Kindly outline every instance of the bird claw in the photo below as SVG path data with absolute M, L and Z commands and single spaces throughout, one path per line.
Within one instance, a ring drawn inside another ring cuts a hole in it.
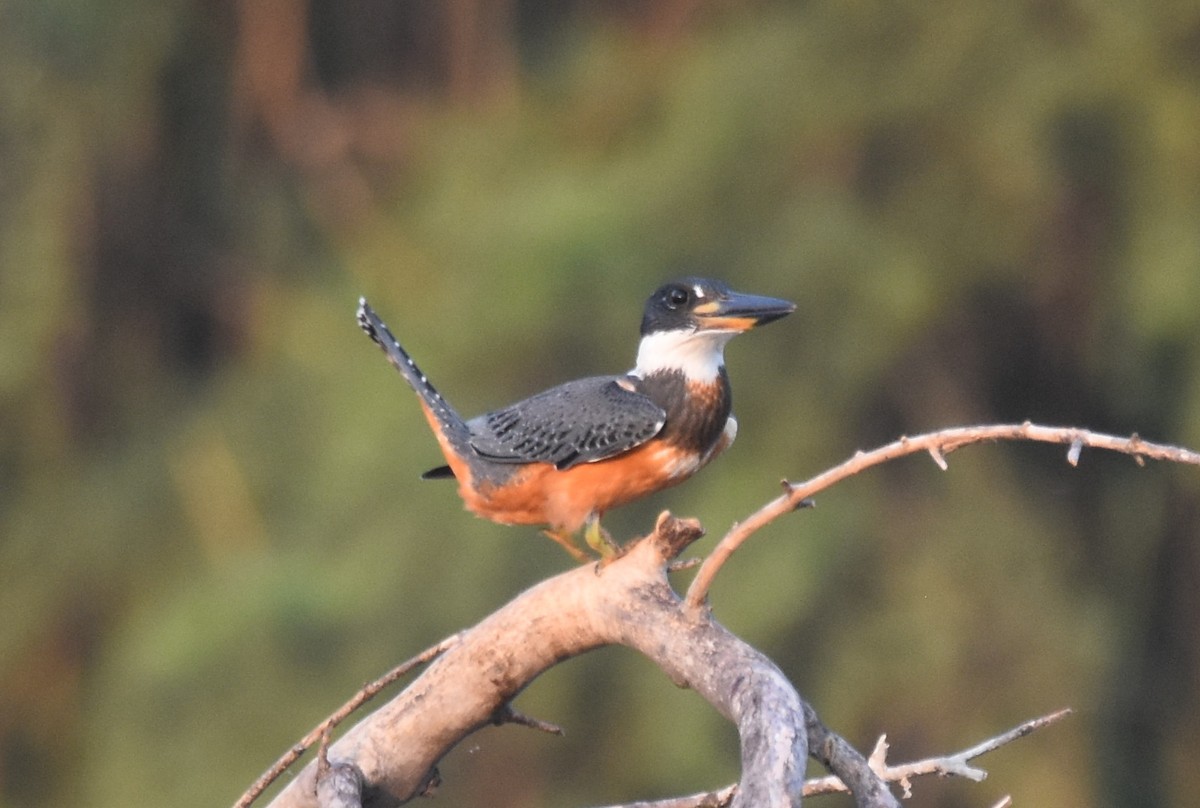
M 598 519 L 592 518 L 585 523 L 583 536 L 586 543 L 599 557 L 599 569 L 623 555 L 624 550 L 599 523 Z M 547 529 L 542 530 L 543 534 L 561 546 L 579 563 L 587 563 L 597 560 L 576 542 L 574 533 L 563 530 Z
M 590 519 L 585 526 L 584 535 L 585 541 L 600 557 L 601 566 L 604 566 L 623 555 L 623 549 L 600 524 L 598 519 Z

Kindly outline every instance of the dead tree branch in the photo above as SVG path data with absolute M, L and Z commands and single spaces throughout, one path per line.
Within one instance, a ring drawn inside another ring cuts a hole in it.
M 869 761 L 825 726 L 771 661 L 718 624 L 703 605 L 713 578 L 732 553 L 761 526 L 810 502 L 813 494 L 867 468 L 924 450 L 945 470 L 947 454 L 968 444 L 996 440 L 1032 440 L 1068 445 L 1067 461 L 1076 465 L 1084 446 L 1130 453 L 1140 465 L 1148 458 L 1200 465 L 1200 454 L 1179 448 L 1070 428 L 1053 428 L 1027 424 L 955 428 L 901 440 L 855 457 L 803 483 L 784 482 L 784 493 L 732 528 L 703 562 L 684 600 L 679 598 L 666 579 L 679 553 L 703 534 L 698 522 L 661 516 L 654 532 L 608 566 L 586 565 L 537 584 L 473 628 L 447 639 L 364 689 L 287 753 L 236 805 L 247 807 L 273 779 L 332 727 L 395 678 L 423 662 L 434 661 L 408 688 L 356 725 L 304 769 L 271 803 L 276 808 L 316 808 L 328 804 L 396 806 L 423 792 L 437 780 L 436 762 L 467 735 L 489 723 L 521 723 L 554 732 L 555 726 L 520 716 L 510 703 L 539 674 L 563 660 L 604 645 L 625 644 L 650 658 L 679 686 L 692 688 L 738 726 L 742 748 L 742 780 L 721 791 L 642 805 L 663 808 L 720 805 L 764 807 L 799 805 L 802 795 L 849 788 L 858 806 L 899 806 L 886 782 L 899 782 L 907 789 L 908 778 L 925 773 L 983 775 L 969 760 L 1061 717 L 1065 712 L 1038 719 L 956 755 L 893 767 L 886 765 L 883 738 Z M 810 754 L 835 776 L 804 783 L 805 761 Z
M 732 527 L 703 561 L 687 592 L 686 603 L 690 609 L 700 608 L 718 571 L 735 551 L 755 532 L 778 518 L 809 503 L 815 494 L 868 468 L 911 454 L 927 452 L 942 470 L 947 470 L 946 455 L 968 444 L 1005 440 L 1056 443 L 1068 446 L 1067 461 L 1076 466 L 1083 447 L 1111 450 L 1131 455 L 1140 466 L 1147 459 L 1200 465 L 1200 453 L 1183 448 L 1144 441 L 1137 434 L 1124 438 L 1076 428 L 1040 426 L 1027 422 L 1018 425 L 993 425 L 953 428 L 901 439 L 868 452 L 859 451 L 850 459 L 802 483 L 783 482 L 784 493 Z
M 967 749 L 950 755 L 929 758 L 905 764 L 891 765 L 886 762 L 888 747 L 885 735 L 880 737 L 869 759 L 873 771 L 884 781 L 901 785 L 904 799 L 912 797 L 910 778 L 923 775 L 958 776 L 978 782 L 986 778 L 987 771 L 971 765 L 969 761 L 1058 721 L 1071 714 L 1071 709 L 1062 709 L 1050 714 L 1033 719 Z M 804 795 L 809 796 L 848 791 L 846 785 L 835 776 L 811 779 L 805 784 Z
M 886 761 L 888 746 L 885 736 L 881 736 L 869 760 L 871 768 L 884 782 L 900 784 L 905 799 L 912 798 L 910 779 L 921 775 L 961 776 L 978 782 L 986 778 L 988 772 L 968 764 L 971 760 L 1060 720 L 1072 712 L 1067 708 L 1048 715 L 1033 719 L 970 748 L 951 755 L 926 759 L 905 764 L 889 765 Z M 723 808 L 730 805 L 738 790 L 737 783 L 720 789 L 681 797 L 609 806 L 605 808 Z M 803 790 L 805 797 L 847 792 L 847 786 L 835 775 L 807 780 Z
M 607 566 L 585 565 L 538 584 L 467 632 L 402 693 L 354 727 L 328 749 L 329 765 L 353 764 L 364 780 L 364 806 L 398 805 L 421 792 L 436 775 L 435 764 L 460 740 L 504 713 L 505 706 L 540 673 L 559 662 L 602 645 L 620 644 L 635 648 L 658 664 L 677 685 L 692 688 L 738 726 L 742 744 L 742 777 L 734 805 L 772 807 L 800 804 L 808 749 L 807 708 L 785 676 L 770 660 L 723 628 L 709 616 L 687 613 L 666 579 L 667 564 L 703 532 L 694 520 L 677 520 L 663 514 L 654 533 Z M 317 808 L 318 765 L 312 762 L 271 804 L 277 808 Z M 898 806 L 889 792 L 883 801 L 859 801 L 860 805 Z M 862 775 L 843 768 L 839 773 L 851 780 Z

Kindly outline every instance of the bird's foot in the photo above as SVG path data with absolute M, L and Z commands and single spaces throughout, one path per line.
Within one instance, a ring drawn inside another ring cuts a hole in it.
M 600 524 L 598 518 L 592 518 L 585 523 L 584 536 L 586 542 L 600 557 L 601 566 L 604 566 L 623 555 L 624 550 Z

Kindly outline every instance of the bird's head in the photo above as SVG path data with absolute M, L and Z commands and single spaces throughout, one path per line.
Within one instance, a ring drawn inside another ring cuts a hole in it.
M 720 281 L 702 278 L 688 277 L 665 284 L 654 292 L 647 301 L 641 327 L 641 339 L 635 373 L 644 377 L 655 372 L 679 370 L 689 378 L 708 379 L 716 377 L 724 363 L 723 350 L 726 343 L 735 335 L 786 316 L 795 310 L 795 304 L 782 299 L 736 292 Z

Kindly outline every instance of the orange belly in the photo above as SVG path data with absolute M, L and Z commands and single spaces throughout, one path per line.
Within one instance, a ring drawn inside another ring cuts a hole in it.
M 611 509 L 685 481 L 732 442 L 733 434 L 729 431 L 703 456 L 681 450 L 659 440 L 652 440 L 618 456 L 561 470 L 549 463 L 532 463 L 514 467 L 512 476 L 499 485 L 473 478 L 470 465 L 458 455 L 441 433 L 436 419 L 422 401 L 422 408 L 438 440 L 443 453 L 458 482 L 459 493 L 467 509 L 479 516 L 502 524 L 545 525 L 556 531 L 576 532 L 592 513 L 598 516 Z
M 600 515 L 608 510 L 684 481 L 701 467 L 699 458 L 659 442 L 652 441 L 620 456 L 597 462 L 581 464 L 561 471 L 550 464 L 535 463 L 522 466 L 502 487 L 485 483 L 473 484 L 460 478 L 460 493 L 467 508 L 478 515 L 503 524 L 530 524 L 549 525 L 553 530 L 577 531 L 591 514 Z

